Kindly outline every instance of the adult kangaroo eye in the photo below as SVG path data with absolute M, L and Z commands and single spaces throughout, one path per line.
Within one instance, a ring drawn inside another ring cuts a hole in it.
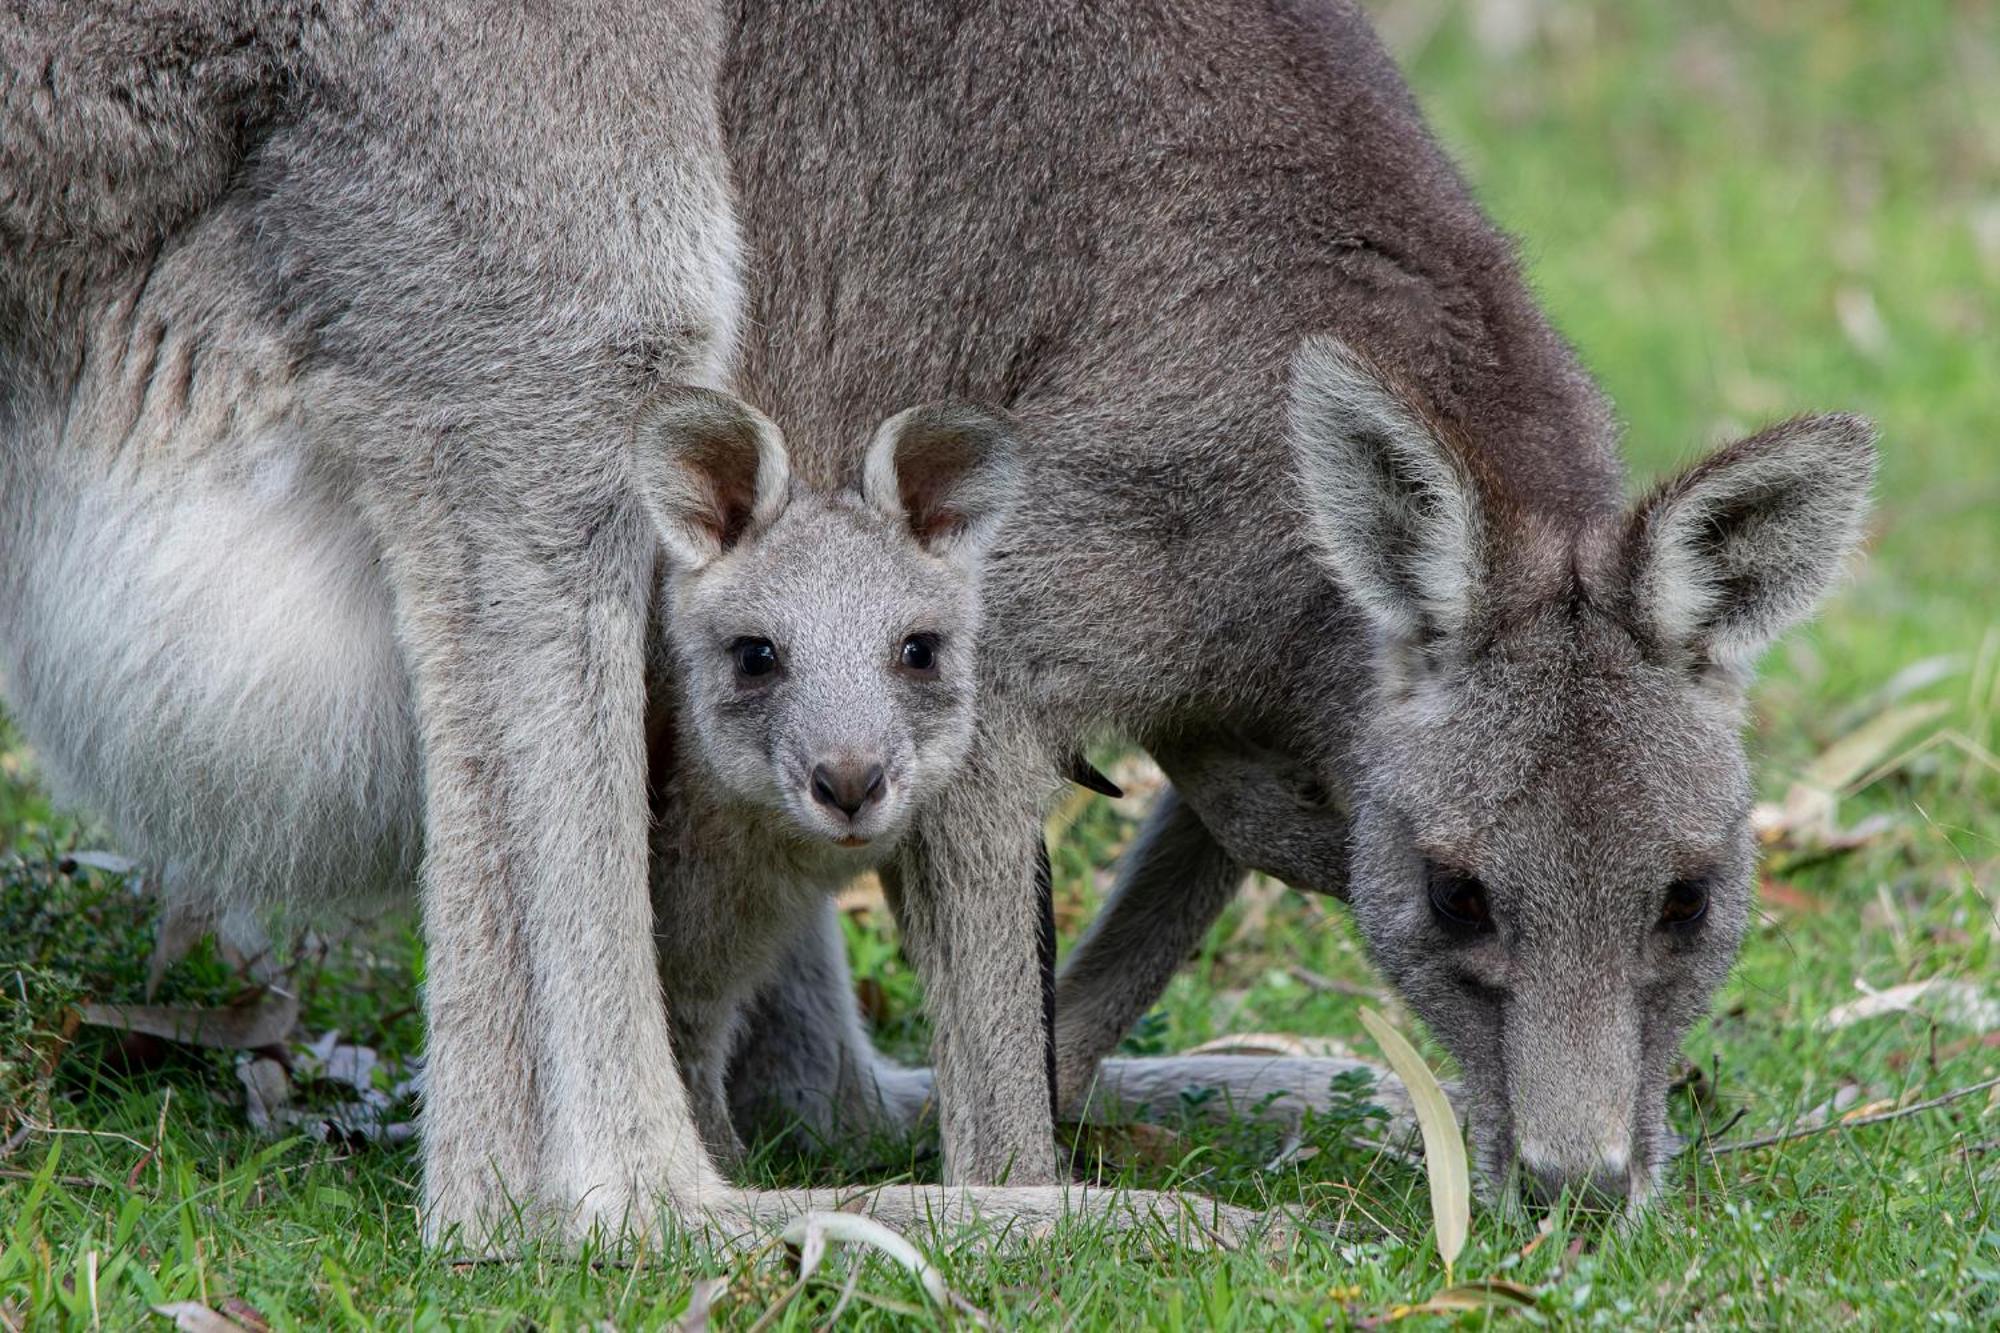
M 1659 920 L 1662 927 L 1680 931 L 1690 930 L 1702 920 L 1708 910 L 1710 894 L 1706 881 L 1699 879 L 1682 879 L 1670 885 L 1665 896 Z
M 1428 870 L 1430 904 L 1434 915 L 1447 929 L 1459 934 L 1483 934 L 1494 929 L 1485 888 L 1476 877 L 1432 863 Z
M 742 678 L 755 678 L 768 676 L 778 668 L 778 657 L 775 647 L 770 641 L 759 638 L 741 638 L 732 643 L 729 650 L 732 657 L 737 675 Z
M 904 670 L 918 674 L 930 674 L 936 671 L 936 655 L 941 642 L 936 636 L 929 634 L 914 634 L 905 639 L 900 651 L 899 663 Z

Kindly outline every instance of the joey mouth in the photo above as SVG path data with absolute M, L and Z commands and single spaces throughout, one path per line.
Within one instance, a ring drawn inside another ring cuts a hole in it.
M 785 822 L 789 825 L 792 838 L 805 847 L 822 849 L 829 854 L 866 857 L 894 845 L 908 817 L 904 785 L 895 772 L 887 772 L 872 790 L 868 800 L 850 811 L 814 790 L 809 776 L 786 793 L 782 801 Z
M 879 843 L 892 842 L 901 822 L 896 812 L 884 812 L 885 817 L 878 816 L 852 821 L 828 817 L 817 811 L 809 810 L 791 812 L 792 835 L 804 844 L 854 851 L 865 850 Z

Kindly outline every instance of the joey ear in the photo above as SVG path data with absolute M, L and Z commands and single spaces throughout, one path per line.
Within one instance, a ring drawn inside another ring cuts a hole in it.
M 1798 417 L 1719 450 L 1642 499 L 1629 517 L 1626 538 L 1634 612 L 1658 645 L 1722 666 L 1744 669 L 1774 638 L 1808 615 L 1860 541 L 1877 461 L 1872 424 L 1852 415 Z
M 1482 518 L 1475 488 L 1455 455 L 1416 407 L 1339 340 L 1318 335 L 1304 340 L 1293 357 L 1290 376 L 1289 435 L 1308 533 L 1340 586 L 1391 640 L 1433 643 L 1462 633 L 1471 620 L 1480 570 Z
M 782 434 L 768 418 L 727 393 L 679 385 L 665 393 L 642 420 L 635 443 L 635 464 L 642 497 L 675 563 L 685 569 L 699 569 L 773 522 L 784 509 L 789 487 L 789 466 Z
M 914 538 L 932 554 L 967 559 L 984 549 L 1014 504 L 1019 484 L 1018 448 L 1011 423 L 1002 417 L 965 404 L 939 404 L 909 409 L 890 418 L 879 427 L 868 448 L 861 480 L 865 502 L 906 525 Z

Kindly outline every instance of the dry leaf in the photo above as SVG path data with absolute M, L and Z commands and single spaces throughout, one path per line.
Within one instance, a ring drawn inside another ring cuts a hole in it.
M 179 1302 L 151 1307 L 154 1313 L 172 1320 L 176 1329 L 183 1330 L 187 1333 L 248 1333 L 244 1326 L 198 1302 Z
M 871 871 L 858 876 L 835 897 L 836 909 L 843 913 L 861 917 L 886 911 L 886 898 L 884 889 L 878 876 Z
M 1537 1225 L 1536 1234 L 1517 1251 L 1520 1258 L 1525 1259 L 1531 1255 L 1553 1234 L 1555 1221 L 1553 1213 L 1546 1213 Z
M 299 1006 L 297 996 L 273 987 L 251 1002 L 208 1009 L 173 1006 L 127 1006 L 88 1004 L 81 1009 L 84 1023 L 149 1035 L 183 1043 L 223 1049 L 252 1050 L 283 1043 L 296 1023 Z
M 1850 345 L 1864 356 L 1879 359 L 1890 349 L 1891 336 L 1871 291 L 1860 286 L 1843 286 L 1836 291 L 1834 301 L 1836 318 Z
M 1820 1031 L 1831 1031 L 1886 1014 L 1902 1012 L 1920 1013 L 1939 1023 L 1983 1031 L 2000 1028 L 2000 1003 L 1988 991 L 1969 982 L 1943 978 L 1934 978 L 1877 991 L 1857 980 L 1856 987 L 1864 993 L 1861 998 L 1836 1007 L 1819 1021 Z
M 1084 1123 L 1063 1127 L 1071 1131 L 1072 1154 L 1082 1165 L 1094 1167 L 1100 1162 L 1114 1170 L 1133 1165 L 1159 1169 L 1172 1167 L 1185 1156 L 1186 1150 L 1181 1136 L 1166 1126 L 1139 1121 L 1112 1124 Z
M 374 1074 L 380 1062 L 373 1048 L 339 1043 L 339 1030 L 331 1030 L 302 1048 L 294 1065 L 295 1076 L 302 1082 L 317 1079 L 341 1084 L 364 1093 L 375 1091 Z
M 726 1293 L 729 1285 L 728 1276 L 715 1276 L 695 1281 L 691 1292 L 687 1309 L 674 1326 L 678 1333 L 705 1333 L 709 1326 L 712 1311 Z
M 270 1135 L 279 1130 L 278 1116 L 289 1104 L 291 1093 L 289 1076 L 281 1063 L 268 1057 L 259 1057 L 240 1062 L 235 1072 L 245 1089 L 246 1117 L 252 1128 L 261 1134 Z
M 1830 1099 L 1816 1106 L 1797 1119 L 1795 1127 L 1804 1128 L 1825 1124 L 1829 1118 L 1847 1111 L 1859 1100 L 1862 1090 L 1857 1084 L 1848 1083 L 1842 1085 Z
M 1462 1134 L 1449 1101 L 1433 1073 L 1409 1042 L 1372 1008 L 1361 1007 L 1360 1019 L 1409 1093 L 1422 1134 L 1438 1249 L 1450 1281 L 1455 1261 L 1466 1243 L 1470 1219 L 1469 1167 Z
M 1834 819 L 1841 790 L 1865 776 L 1891 756 L 1897 744 L 1912 731 L 1943 716 L 1951 706 L 1941 701 L 1889 707 L 1831 745 L 1799 774 L 1779 805 L 1760 804 L 1753 812 L 1752 823 L 1762 841 L 1775 842 L 1789 838 L 1818 842 L 1834 840 L 1841 836 Z
M 794 1219 L 781 1234 L 785 1243 L 800 1250 L 800 1283 L 812 1275 L 823 1258 L 828 1241 L 863 1244 L 877 1250 L 915 1275 L 929 1299 L 939 1308 L 955 1310 L 983 1327 L 991 1327 L 988 1317 L 949 1289 L 940 1272 L 902 1235 L 871 1217 L 841 1212 L 810 1212 Z
M 223 1299 L 220 1310 L 249 1333 L 269 1333 L 270 1325 L 263 1313 L 240 1297 L 230 1296 Z
M 337 1031 L 331 1031 L 309 1044 L 295 1048 L 294 1066 L 290 1074 L 281 1062 L 268 1057 L 239 1060 L 237 1076 L 244 1086 L 246 1118 L 255 1130 L 268 1135 L 300 1131 L 317 1140 L 403 1142 L 415 1137 L 414 1123 L 391 1120 L 392 1111 L 419 1088 L 416 1074 L 400 1080 L 386 1091 L 377 1086 L 377 1071 L 384 1067 L 372 1048 L 339 1043 Z M 328 1083 L 351 1088 L 357 1097 L 328 1106 L 300 1107 L 292 1105 L 294 1080 L 301 1084 Z
M 1446 1315 L 1473 1312 L 1491 1312 L 1502 1313 L 1536 1308 L 1539 1299 L 1532 1289 L 1501 1279 L 1487 1279 L 1446 1287 L 1421 1304 L 1394 1307 L 1387 1316 L 1392 1321 L 1419 1315 Z
M 1825 911 L 1827 906 L 1823 899 L 1787 881 L 1766 874 L 1759 877 L 1759 903 L 1764 907 L 1795 916 L 1816 915 Z

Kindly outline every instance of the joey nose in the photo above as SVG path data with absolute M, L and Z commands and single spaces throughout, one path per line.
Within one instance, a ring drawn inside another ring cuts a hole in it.
M 815 800 L 823 805 L 839 811 L 851 820 L 858 817 L 865 808 L 881 798 L 885 780 L 884 768 L 878 763 L 848 760 L 816 764 L 811 773 L 811 788 Z

